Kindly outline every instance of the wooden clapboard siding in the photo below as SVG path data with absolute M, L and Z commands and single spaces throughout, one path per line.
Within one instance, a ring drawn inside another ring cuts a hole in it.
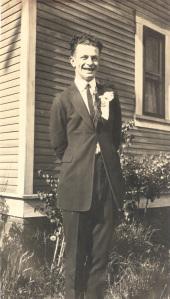
M 20 77 L 20 72 L 17 70 L 11 73 L 5 74 L 3 74 L 5 75 L 1 74 L 1 83 L 11 82 L 9 81 L 17 79 Z
M 15 195 L 17 185 L 16 187 L 16 185 L 12 185 L 10 181 L 6 179 L 1 183 L 0 184 L 0 190 L 2 190 L 1 193 L 5 193 L 8 192 L 8 193 L 12 194 L 14 193 Z
M 11 94 L 6 97 L 2 97 L 2 103 L 0 105 L 0 111 L 1 113 L 0 118 L 4 118 L 4 113 L 7 111 L 11 111 L 15 109 L 18 109 L 19 107 L 19 100 L 17 99 L 18 95 L 19 94 L 12 94 L 11 96 Z
M 15 112 L 17 111 L 12 111 L 14 115 L 10 115 L 9 117 L 8 113 L 6 118 L 4 115 L 4 118 L 0 118 L 0 126 L 7 126 L 11 124 L 15 124 L 19 123 L 19 120 L 18 115 L 16 115 L 18 112 L 19 111 Z M 11 114 L 11 111 L 10 112 Z
M 4 134 L 5 133 L 7 137 L 8 135 L 6 134 L 13 132 L 18 132 L 19 128 L 19 125 L 14 123 L 12 124 L 11 124 L 3 126 L 0 127 L 0 134 Z
M 146 0 L 138 1 L 134 0 L 130 0 L 126 2 L 126 5 L 135 9 L 136 9 L 137 12 L 140 13 L 146 17 L 150 20 L 152 19 L 162 26 L 168 27 L 169 29 L 170 23 L 169 25 L 170 19 L 170 2 L 168 1 L 163 1 L 159 0 L 151 1 Z
M 2 92 L 8 90 L 6 89 L 10 89 L 14 87 L 18 87 L 20 82 L 19 78 L 15 78 L 17 79 L 10 80 L 6 82 L 1 82 L 0 85 L 0 89 L 2 95 Z
M 8 175 L 9 171 L 13 171 L 14 170 L 17 174 L 18 172 L 18 165 L 15 163 L 11 161 L 9 165 L 9 162 L 7 161 L 8 162 L 2 161 L 0 164 L 0 170 L 3 171 L 3 175 L 4 175 L 4 171 L 5 171 L 5 175 Z
M 14 143 L 17 138 L 18 140 L 18 132 L 17 132 L 12 131 L 7 134 L 9 135 L 4 134 L 0 134 L 0 142 L 2 142 L 4 140 L 8 141 L 13 140 L 14 140 Z
M 0 192 L 15 193 L 17 192 L 18 180 L 18 157 L 19 135 L 19 112 L 20 90 L 20 42 L 21 20 L 21 0 L 13 0 L 7 1 L 1 0 L 1 28 L 0 51 Z
M 133 130 L 133 134 L 135 139 L 135 143 L 133 147 L 134 149 L 138 149 L 139 148 L 145 150 L 152 151 L 152 153 L 157 153 L 161 151 L 164 152 L 170 152 L 170 134 L 167 132 L 163 131 L 151 130 L 149 129 L 135 128 L 135 130 Z
M 17 19 L 16 15 L 19 16 L 20 16 L 21 6 L 21 1 L 17 2 L 19 3 L 16 2 L 14 6 L 11 7 L 6 10 L 2 10 L 2 15 L 1 19 L 3 22 L 3 20 L 8 18 L 11 17 L 10 21 L 11 20 L 12 21 Z
M 2 169 L 0 169 L 0 174 L 3 178 L 4 175 L 4 178 L 8 178 L 8 177 L 12 178 L 16 178 L 17 176 L 17 171 L 12 169 L 11 169 L 7 171 L 9 172 L 4 174 L 4 170 Z
M 136 31 L 135 16 L 137 13 L 160 25 L 165 28 L 170 28 L 170 2 L 158 0 L 153 1 L 143 0 L 131 0 L 127 1 L 115 0 L 103 0 L 99 1 L 95 0 L 85 1 L 73 0 L 69 1 L 63 0 L 38 0 L 37 13 L 37 42 L 36 65 L 36 101 L 35 124 L 35 172 L 39 169 L 50 169 L 54 158 L 53 153 L 50 147 L 48 132 L 49 112 L 51 104 L 57 93 L 61 92 L 73 79 L 74 73 L 68 61 L 69 53 L 68 44 L 71 36 L 75 33 L 79 33 L 86 32 L 91 33 L 103 41 L 104 46 L 99 73 L 99 79 L 105 80 L 109 79 L 114 82 L 116 88 L 118 89 L 121 103 L 123 120 L 128 120 L 134 118 L 135 108 L 135 92 L 134 88 L 135 80 L 135 29 Z M 170 150 L 170 133 L 158 130 L 142 128 L 135 128 L 133 132 L 135 136 L 134 144 L 131 150 L 134 154 L 166 152 Z M 39 184 L 35 173 L 35 191 Z
M 7 3 L 3 3 L 3 1 L 1 1 L 2 4 L 1 11 L 4 12 L 8 10 L 9 10 L 14 7 L 18 4 L 21 3 L 21 0 L 9 0 L 11 1 L 7 1 Z
M 19 70 L 19 68 L 18 64 L 14 64 L 10 66 L 8 66 L 8 72 L 4 69 L 0 69 L 0 75 L 2 78 L 3 81 L 3 77 L 1 76 L 6 75 L 12 73 Z

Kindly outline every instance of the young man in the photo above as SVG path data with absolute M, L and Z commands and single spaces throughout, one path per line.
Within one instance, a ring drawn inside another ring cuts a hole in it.
M 121 125 L 121 112 L 118 98 L 113 88 L 108 85 L 100 85 L 95 78 L 99 64 L 102 48 L 102 44 L 92 36 L 86 35 L 81 35 L 73 38 L 71 42 L 71 53 L 70 62 L 75 71 L 75 80 L 54 102 L 52 106 L 51 113 L 50 129 L 52 145 L 56 153 L 57 158 L 61 160 L 61 169 L 59 181 L 59 198 L 58 207 L 62 209 L 65 238 L 66 243 L 65 254 L 66 291 L 65 296 L 66 299 L 104 299 L 105 276 L 110 243 L 112 238 L 114 211 L 116 209 L 121 210 L 122 204 L 122 181 L 119 157 L 117 151 L 120 143 Z

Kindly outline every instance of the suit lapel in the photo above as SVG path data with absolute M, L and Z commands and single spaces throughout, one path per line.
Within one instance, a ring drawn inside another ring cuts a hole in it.
M 82 117 L 84 121 L 90 128 L 94 128 L 94 125 L 87 108 L 81 95 L 75 84 L 76 83 L 73 83 L 70 88 L 70 99 L 74 107 L 78 114 Z

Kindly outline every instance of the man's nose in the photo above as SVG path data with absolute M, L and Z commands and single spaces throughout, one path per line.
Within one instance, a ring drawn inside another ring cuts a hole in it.
M 93 58 L 92 57 L 88 57 L 87 62 L 89 64 L 93 64 Z

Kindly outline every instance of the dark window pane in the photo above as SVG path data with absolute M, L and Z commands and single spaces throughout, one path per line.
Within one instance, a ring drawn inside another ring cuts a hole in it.
M 150 72 L 157 73 L 159 72 L 159 40 L 153 37 L 149 37 L 151 38 L 147 38 L 145 44 L 145 70 Z
M 144 36 L 143 40 L 144 50 L 144 69 L 143 80 L 144 84 L 143 93 L 143 113 L 149 115 L 160 117 L 164 117 L 165 113 L 165 81 L 164 77 L 165 63 L 165 37 L 161 34 L 154 31 L 144 26 Z
M 160 84 L 156 81 L 151 80 L 147 79 L 145 83 L 145 92 L 144 97 L 145 95 L 144 102 L 144 111 L 147 111 L 148 114 L 153 115 L 161 116 L 164 115 L 164 106 L 160 100 L 161 96 L 161 91 Z

